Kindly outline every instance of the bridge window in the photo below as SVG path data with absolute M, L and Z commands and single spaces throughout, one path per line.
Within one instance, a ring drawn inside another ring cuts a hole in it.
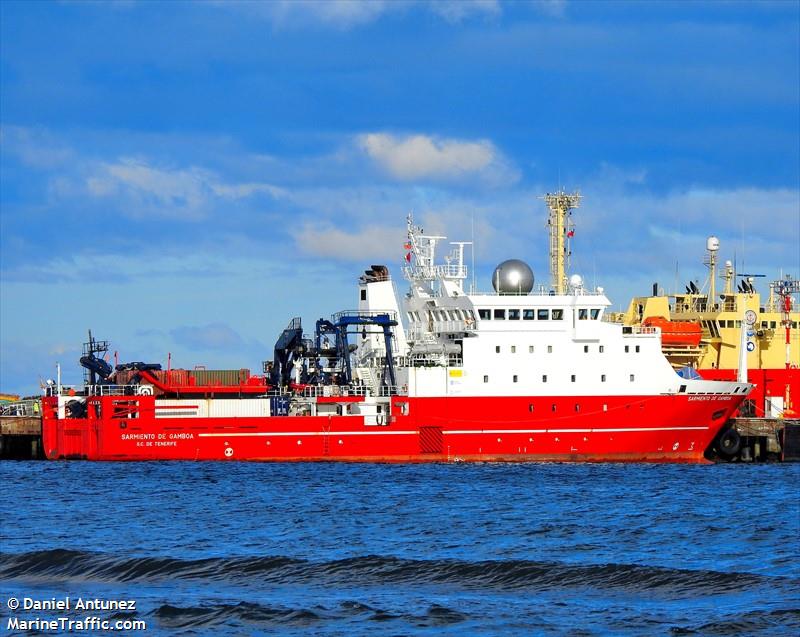
M 603 374 L 601 376 L 601 382 L 606 382 L 606 376 L 607 375 Z
M 591 312 L 591 319 L 594 320 L 598 320 L 600 313 L 600 309 L 593 308 L 590 312 Z
M 518 375 L 513 375 L 513 383 L 517 383 L 518 381 Z
M 635 352 L 638 353 L 640 352 L 640 347 L 641 346 L 637 345 L 635 347 Z
M 360 298 L 362 301 L 366 301 L 367 299 L 367 293 L 366 289 L 362 289 L 360 292 Z
M 489 381 L 489 377 L 488 375 L 484 375 L 483 380 L 484 383 L 488 383 Z
M 553 309 L 552 312 L 552 320 L 563 320 L 563 310 L 561 309 Z
M 680 385 L 678 392 L 679 393 L 685 393 L 687 388 L 687 386 L 685 385 Z
M 535 316 L 535 313 L 533 309 L 524 309 L 523 312 L 523 320 L 534 320 Z
M 547 382 L 547 375 L 543 375 L 542 378 L 542 382 L 545 383 Z
M 549 320 L 549 310 L 547 309 L 539 309 L 537 312 L 537 319 L 540 320 Z
M 571 375 L 571 382 L 574 383 L 576 382 L 576 375 L 572 374 L 574 375 Z
M 496 353 L 500 354 L 499 353 L 501 352 L 501 348 L 500 346 L 496 346 L 495 349 Z
M 604 353 L 604 347 L 605 346 L 601 345 L 599 347 L 599 353 Z
M 625 353 L 629 353 L 629 346 L 627 345 L 625 345 L 624 349 Z
M 519 320 L 520 318 L 520 310 L 518 309 L 509 309 L 508 312 L 508 320 Z
M 516 353 L 516 347 L 517 346 L 513 345 L 510 347 L 511 353 Z
M 491 311 L 488 309 L 478 309 L 478 313 L 479 319 L 484 320 L 490 320 L 491 318 Z
M 589 347 L 588 345 L 584 345 L 584 353 L 588 353 L 589 351 Z
M 505 320 L 506 316 L 506 312 L 505 309 L 494 309 L 493 316 L 495 320 Z
M 548 345 L 547 347 L 547 351 L 548 353 L 552 353 L 553 351 L 553 347 L 552 345 Z
M 581 320 L 587 320 L 588 318 L 588 310 L 584 308 L 580 308 L 578 312 L 578 319 Z

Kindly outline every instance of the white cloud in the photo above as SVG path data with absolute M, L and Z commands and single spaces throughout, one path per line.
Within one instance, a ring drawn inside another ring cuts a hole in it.
M 213 192 L 219 196 L 234 199 L 246 198 L 259 193 L 267 194 L 276 199 L 285 197 L 289 194 L 287 190 L 270 184 L 257 183 L 225 184 L 215 183 L 210 185 Z
M 567 0 L 531 0 L 531 5 L 541 13 L 553 17 L 563 17 L 566 12 Z
M 404 229 L 400 226 L 382 226 L 372 225 L 356 231 L 346 231 L 332 226 L 307 223 L 293 233 L 297 247 L 306 254 L 322 259 L 334 259 L 364 263 L 371 261 L 385 263 L 395 255 L 398 263 L 403 257 L 402 247 L 405 236 Z
M 319 24 L 336 28 L 347 29 L 372 23 L 391 13 L 410 11 L 427 11 L 454 25 L 472 18 L 499 17 L 503 10 L 501 0 L 273 0 L 269 2 L 255 2 L 226 0 L 213 3 L 216 7 L 241 11 L 258 18 L 267 20 L 277 27 L 286 28 L 311 24 Z M 564 0 L 535 0 L 527 5 L 547 15 L 562 15 Z
M 366 154 L 392 176 L 403 181 L 424 180 L 437 180 L 454 181 L 479 178 L 493 185 L 512 182 L 518 180 L 518 173 L 492 143 L 488 140 L 471 141 L 439 138 L 420 134 L 401 137 L 385 133 L 369 133 L 358 136 L 358 144 Z
M 132 216 L 145 216 L 150 215 L 176 217 L 198 220 L 207 217 L 215 198 L 242 199 L 261 193 L 275 198 L 285 195 L 284 189 L 265 183 L 224 183 L 214 172 L 194 166 L 181 169 L 165 169 L 152 166 L 144 158 L 121 158 L 113 163 L 100 163 L 93 167 L 93 174 L 86 178 L 85 185 L 89 195 L 97 198 L 122 196 L 129 200 L 124 209 Z
M 404 8 L 409 4 L 405 2 L 386 2 L 382 0 L 373 0 L 368 2 L 360 0 L 272 0 L 268 2 L 258 2 L 226 0 L 212 3 L 217 7 L 245 12 L 254 17 L 268 20 L 278 27 L 286 27 L 311 23 L 316 23 L 345 29 L 373 22 L 388 11 Z
M 481 16 L 498 16 L 502 13 L 502 9 L 499 0 L 432 0 L 428 5 L 435 14 L 439 15 L 449 22 L 454 23 L 460 22 L 474 15 Z
M 49 170 L 65 164 L 74 158 L 73 151 L 51 135 L 48 131 L 35 128 L 3 125 L 0 129 L 0 143 L 4 148 L 17 156 L 24 165 L 37 169 Z

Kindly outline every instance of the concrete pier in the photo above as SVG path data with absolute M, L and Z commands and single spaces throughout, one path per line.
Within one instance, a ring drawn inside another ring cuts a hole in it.
M 793 462 L 800 461 L 800 421 L 774 418 L 733 418 L 731 428 L 739 437 L 739 443 L 735 451 L 726 458 L 723 454 L 722 461 L 758 462 L 771 461 Z
M 0 416 L 0 459 L 43 459 L 43 452 L 41 446 L 42 433 L 41 416 Z

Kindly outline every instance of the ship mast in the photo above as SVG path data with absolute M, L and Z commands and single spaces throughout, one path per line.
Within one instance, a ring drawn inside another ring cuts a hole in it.
M 548 224 L 550 237 L 550 270 L 552 282 L 552 287 L 557 295 L 564 295 L 567 290 L 567 280 L 566 271 L 568 264 L 569 254 L 567 248 L 567 239 L 573 235 L 573 225 L 570 218 L 572 209 L 579 207 L 581 195 L 577 193 L 571 194 L 561 191 L 553 194 L 549 193 L 543 197 L 549 208 Z
M 710 236 L 707 240 L 707 257 L 704 263 L 710 268 L 709 281 L 709 287 L 708 302 L 707 306 L 709 311 L 714 311 L 716 302 L 716 288 L 717 266 L 717 253 L 720 247 L 719 239 L 715 236 Z
M 735 275 L 732 262 L 729 260 L 725 260 L 725 270 L 722 277 L 725 282 L 725 287 L 724 291 L 725 295 L 731 295 L 733 292 L 732 287 L 732 283 L 735 277 Z
M 785 364 L 787 370 L 792 366 L 791 356 L 791 325 L 792 295 L 800 293 L 800 282 L 787 275 L 785 279 L 780 279 L 773 282 L 770 287 L 776 291 L 781 299 L 782 321 L 785 328 L 785 337 L 786 357 Z

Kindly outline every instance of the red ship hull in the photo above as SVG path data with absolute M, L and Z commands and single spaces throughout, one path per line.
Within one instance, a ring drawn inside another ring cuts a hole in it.
M 742 406 L 743 415 L 758 417 L 770 417 L 765 407 L 770 399 L 777 398 L 783 401 L 782 414 L 783 418 L 795 418 L 800 417 L 800 368 L 780 368 L 776 369 L 748 369 L 748 382 L 755 385 L 747 398 L 747 405 Z M 732 381 L 737 380 L 737 369 L 701 369 L 697 371 L 705 380 Z
M 134 411 L 115 409 L 115 401 L 131 405 L 131 398 L 97 396 L 87 399 L 88 418 L 57 418 L 57 398 L 44 398 L 43 445 L 48 459 L 81 458 L 91 460 L 209 460 L 389 462 L 536 461 L 705 462 L 704 453 L 743 399 L 742 395 L 685 395 L 576 397 L 423 398 L 393 397 L 386 425 L 366 424 L 363 415 L 186 418 L 156 417 L 156 399 L 152 396 L 136 396 Z

